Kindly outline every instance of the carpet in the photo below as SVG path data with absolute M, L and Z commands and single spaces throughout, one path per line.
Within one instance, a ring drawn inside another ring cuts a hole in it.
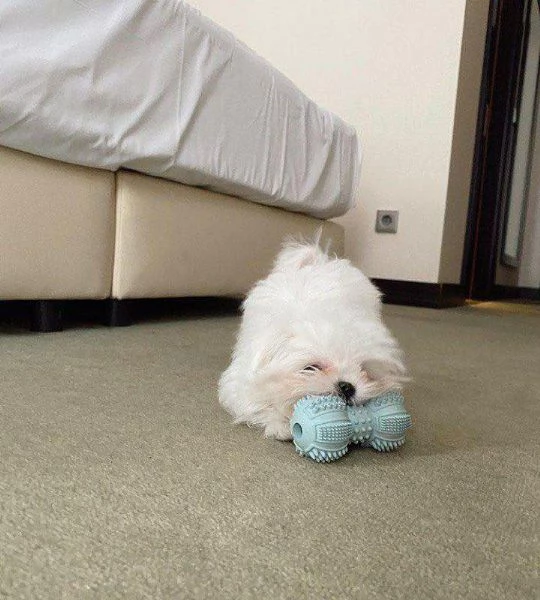
M 220 373 L 226 366 L 239 322 L 236 314 L 201 312 L 143 322 L 129 328 L 75 327 L 59 334 L 38 335 L 4 326 L 0 335 L 0 598 L 15 599 L 292 599 L 525 599 L 538 597 L 540 479 L 539 475 L 540 319 L 537 314 L 478 310 L 472 307 L 438 310 L 385 306 L 386 322 L 404 346 L 413 378 L 405 393 L 415 424 L 401 450 L 388 454 L 356 449 L 335 464 L 320 465 L 298 456 L 290 444 L 263 439 L 258 430 L 232 425 L 217 403 L 216 386 Z

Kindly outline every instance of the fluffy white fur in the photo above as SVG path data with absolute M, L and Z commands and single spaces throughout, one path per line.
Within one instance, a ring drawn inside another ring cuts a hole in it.
M 399 388 L 406 379 L 402 355 L 397 343 L 382 322 L 380 293 L 364 274 L 345 260 L 331 257 L 315 243 L 288 243 L 281 251 L 269 276 L 255 285 L 243 304 L 243 317 L 231 364 L 221 377 L 219 392 L 220 402 L 233 416 L 235 421 L 263 427 L 266 436 L 290 440 L 289 422 L 295 402 L 308 393 L 338 393 L 338 382 L 349 382 L 356 390 L 349 402 L 359 404 L 392 388 Z

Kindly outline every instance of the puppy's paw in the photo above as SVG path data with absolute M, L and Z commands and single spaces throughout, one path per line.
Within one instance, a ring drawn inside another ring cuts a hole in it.
M 277 440 L 283 441 L 287 441 L 292 440 L 292 435 L 291 433 L 289 421 L 274 421 L 266 425 L 264 429 L 264 433 L 265 437 L 269 438 L 273 438 Z

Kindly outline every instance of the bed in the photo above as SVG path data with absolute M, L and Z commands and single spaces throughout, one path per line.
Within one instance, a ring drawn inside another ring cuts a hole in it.
M 305 96 L 292 82 L 230 34 L 188 5 L 175 0 L 64 1 L 60 6 L 53 0 L 36 3 L 14 0 L 0 5 L 0 208 L 4 216 L 0 224 L 0 298 L 46 301 L 80 298 L 135 298 L 215 295 L 240 296 L 269 268 L 275 252 L 286 235 L 310 235 L 322 226 L 324 238 L 333 238 L 337 253 L 343 250 L 343 230 L 329 219 L 342 215 L 356 203 L 360 155 L 355 129 Z

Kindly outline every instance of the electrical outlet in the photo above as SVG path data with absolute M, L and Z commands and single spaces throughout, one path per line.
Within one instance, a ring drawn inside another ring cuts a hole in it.
M 375 230 L 379 233 L 397 233 L 399 213 L 399 211 L 395 210 L 378 210 L 377 212 Z

